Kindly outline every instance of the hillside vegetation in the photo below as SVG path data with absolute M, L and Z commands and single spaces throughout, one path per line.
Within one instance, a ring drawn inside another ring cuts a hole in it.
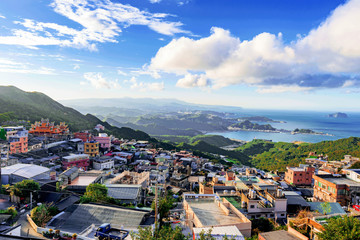
M 159 136 L 153 136 L 156 138 L 162 140 L 167 140 L 174 143 L 180 143 L 182 142 L 190 144 L 194 143 L 199 140 L 201 140 L 209 144 L 213 145 L 217 147 L 222 147 L 238 143 L 238 142 L 232 140 L 228 138 L 224 137 L 220 135 L 197 135 L 193 137 L 185 136 L 179 136 L 165 135 L 161 135 Z
M 300 163 L 304 163 L 310 151 L 311 152 L 316 152 L 320 154 L 328 155 L 329 160 L 341 160 L 346 155 L 360 156 L 360 137 L 349 137 L 351 138 L 341 139 L 334 141 L 325 141 L 311 144 L 307 143 L 296 145 L 298 144 L 279 142 L 276 143 L 259 140 L 255 140 L 240 147 L 236 151 L 240 152 L 247 156 L 249 156 L 251 165 L 261 169 L 270 170 L 285 170 L 287 166 L 296 166 Z
M 1 122 L 11 120 L 26 120 L 32 122 L 38 121 L 42 118 L 48 118 L 56 123 L 62 122 L 66 122 L 71 130 L 74 131 L 93 129 L 95 125 L 99 123 L 105 126 L 108 133 L 120 138 L 133 138 L 145 140 L 151 140 L 152 138 L 147 134 L 143 132 L 134 130 L 130 128 L 118 128 L 112 126 L 106 122 L 103 122 L 91 114 L 84 115 L 72 108 L 66 107 L 55 101 L 46 95 L 38 92 L 26 92 L 12 86 L 0 86 L 0 118 Z

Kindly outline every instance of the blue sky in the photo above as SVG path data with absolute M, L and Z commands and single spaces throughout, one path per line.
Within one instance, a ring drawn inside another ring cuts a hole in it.
M 360 55 L 360 0 L 341 1 L 281 0 L 130 0 L 124 1 L 116 0 L 1 0 L 0 5 L 0 85 L 14 85 L 24 90 L 43 92 L 56 100 L 83 98 L 132 97 L 175 98 L 189 102 L 222 105 L 233 105 L 248 108 L 330 110 L 360 110 L 359 86 Z

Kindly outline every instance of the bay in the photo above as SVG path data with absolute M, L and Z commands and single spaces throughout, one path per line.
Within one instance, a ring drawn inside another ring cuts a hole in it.
M 335 112 L 324 112 L 302 111 L 290 111 L 268 110 L 244 110 L 240 112 L 232 112 L 236 117 L 251 116 L 262 116 L 270 118 L 274 120 L 285 121 L 285 123 L 268 123 L 278 129 L 294 130 L 295 128 L 304 129 L 310 129 L 317 132 L 321 132 L 330 134 L 334 136 L 321 135 L 299 134 L 293 135 L 289 133 L 274 133 L 250 131 L 236 131 L 216 132 L 206 133 L 209 134 L 215 134 L 234 139 L 249 141 L 255 139 L 253 138 L 271 140 L 275 142 L 283 141 L 284 142 L 290 142 L 299 141 L 315 143 L 317 142 L 329 140 L 334 140 L 351 137 L 360 137 L 360 112 L 347 112 L 348 118 L 329 118 L 327 115 Z M 259 123 L 262 124 L 269 124 L 267 123 Z

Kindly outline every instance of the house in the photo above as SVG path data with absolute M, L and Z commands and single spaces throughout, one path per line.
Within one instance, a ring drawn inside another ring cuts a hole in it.
M 219 227 L 234 226 L 240 231 L 243 236 L 247 237 L 251 237 L 251 221 L 243 214 L 230 203 L 222 201 L 217 195 L 211 194 L 184 194 L 183 204 L 186 215 L 186 222 L 190 229 L 194 228 L 215 227 Z
M 229 239 L 238 240 L 245 240 L 245 238 L 236 226 L 222 226 L 220 227 L 209 227 L 197 228 L 193 228 L 193 239 L 201 239 L 201 234 L 202 232 L 206 234 L 211 231 L 211 235 L 212 239 L 219 240 L 223 240 L 225 236 L 229 238 Z
M 93 140 L 99 143 L 99 148 L 104 150 L 105 151 L 109 151 L 111 146 L 111 138 L 105 133 L 99 133 L 99 135 L 95 137 L 93 137 Z
M 317 201 L 338 202 L 341 206 L 355 205 L 360 203 L 360 170 L 358 169 L 346 170 L 346 175 L 337 174 L 315 175 L 313 176 L 314 182 L 314 200 Z
M 121 203 L 130 204 L 136 205 L 143 202 L 143 195 L 142 187 L 141 185 L 127 184 L 109 184 L 111 185 L 106 185 L 106 186 L 108 190 L 108 196 L 121 201 Z
M 137 173 L 137 172 L 124 171 L 119 175 L 112 179 L 110 181 L 111 184 L 131 184 L 140 185 L 144 188 L 146 188 L 149 184 L 150 173 L 148 172 Z
M 22 126 L 18 126 L 20 127 L 4 127 L 4 128 L 7 133 L 7 138 L 10 144 L 9 151 L 10 154 L 19 153 L 27 153 L 28 151 L 28 131 Z
M 99 154 L 99 143 L 94 141 L 89 141 L 91 142 L 85 142 L 84 145 L 84 153 L 90 155 L 92 157 L 98 156 Z
M 109 156 L 103 156 L 99 158 L 94 158 L 93 161 L 93 168 L 96 170 L 110 170 L 114 168 L 114 158 L 113 158 Z
M 90 165 L 89 156 L 88 154 L 71 154 L 71 155 L 63 157 L 62 160 L 63 169 L 65 170 L 72 167 L 77 167 L 84 170 L 87 170 L 88 166 Z
M 96 204 L 78 204 L 66 209 L 64 213 L 56 215 L 50 222 L 48 226 L 50 228 L 73 233 L 80 233 L 87 229 L 92 225 L 96 228 L 104 223 L 110 223 L 112 227 L 120 229 L 130 230 L 136 230 L 140 225 L 142 226 L 146 224 L 149 217 L 150 212 L 143 210 L 133 209 L 111 206 Z M 94 238 L 94 233 L 91 233 L 90 238 Z
M 91 134 L 88 132 L 75 132 L 74 134 L 74 138 L 80 139 L 84 142 L 87 142 L 91 140 Z
M 36 165 L 28 164 L 16 164 L 14 165 L 5 167 L 1 169 L 1 182 L 3 185 L 10 184 L 14 184 L 23 180 L 27 179 L 31 179 L 39 182 L 44 181 L 49 181 L 51 180 L 50 173 L 50 169 L 48 168 Z
M 279 231 L 275 231 L 269 232 L 259 233 L 258 238 L 258 240 L 307 240 L 309 239 L 300 233 L 294 230 L 293 231 L 289 230 L 290 231 L 281 230 L 277 230 Z
M 285 179 L 284 179 L 288 184 L 292 184 L 297 186 L 302 185 L 311 185 L 312 181 L 312 177 L 315 171 L 315 168 L 307 165 L 303 165 L 301 163 L 299 167 L 287 167 L 287 170 L 285 174 Z
M 286 218 L 287 210 L 287 200 L 279 188 L 276 194 L 272 194 L 267 191 L 261 191 L 250 189 L 248 190 L 250 191 L 241 193 L 241 202 L 242 212 L 249 218 L 258 218 L 263 217 L 267 218 L 284 219 Z
M 86 192 L 86 187 L 90 184 L 94 183 L 98 183 L 102 184 L 103 182 L 103 173 L 100 171 L 95 171 L 95 170 L 84 172 L 79 171 L 77 168 L 72 168 L 65 171 L 59 176 L 61 186 L 67 190 L 78 193 L 82 194 Z

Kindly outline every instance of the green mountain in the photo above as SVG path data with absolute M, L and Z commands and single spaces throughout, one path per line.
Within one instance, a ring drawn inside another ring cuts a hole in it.
M 153 136 L 156 138 L 162 140 L 166 140 L 175 143 L 179 143 L 184 142 L 190 144 L 196 142 L 196 141 L 201 140 L 209 144 L 213 145 L 217 147 L 222 147 L 235 144 L 238 144 L 238 142 L 222 136 L 220 135 L 197 135 L 193 137 L 185 136 L 177 135 L 179 136 L 167 135 L 160 135 L 158 136 Z
M 140 131 L 136 131 L 130 128 L 123 127 L 123 128 L 114 127 L 107 123 L 102 121 L 90 114 L 84 115 L 74 109 L 64 106 L 42 93 L 36 92 L 26 92 L 13 86 L 0 86 L 0 120 L 6 121 L 10 119 L 25 120 L 32 122 L 38 121 L 42 118 L 47 118 L 57 123 L 62 122 L 66 122 L 72 131 L 87 130 L 93 129 L 95 125 L 99 123 L 105 126 L 107 132 L 117 137 L 124 138 L 147 140 L 156 140 L 151 138 L 148 134 Z
M 341 139 L 333 141 L 326 141 L 315 143 L 311 143 L 297 144 L 281 142 L 268 142 L 261 140 L 254 140 L 238 148 L 237 151 L 242 153 L 247 156 L 251 157 L 250 162 L 255 167 L 266 170 L 285 170 L 287 166 L 298 166 L 299 163 L 305 163 L 304 161 L 310 152 L 315 152 L 318 154 L 328 155 L 330 161 L 334 161 L 343 159 L 344 155 L 351 155 L 356 157 L 360 156 L 360 137 L 351 137 L 349 138 Z

